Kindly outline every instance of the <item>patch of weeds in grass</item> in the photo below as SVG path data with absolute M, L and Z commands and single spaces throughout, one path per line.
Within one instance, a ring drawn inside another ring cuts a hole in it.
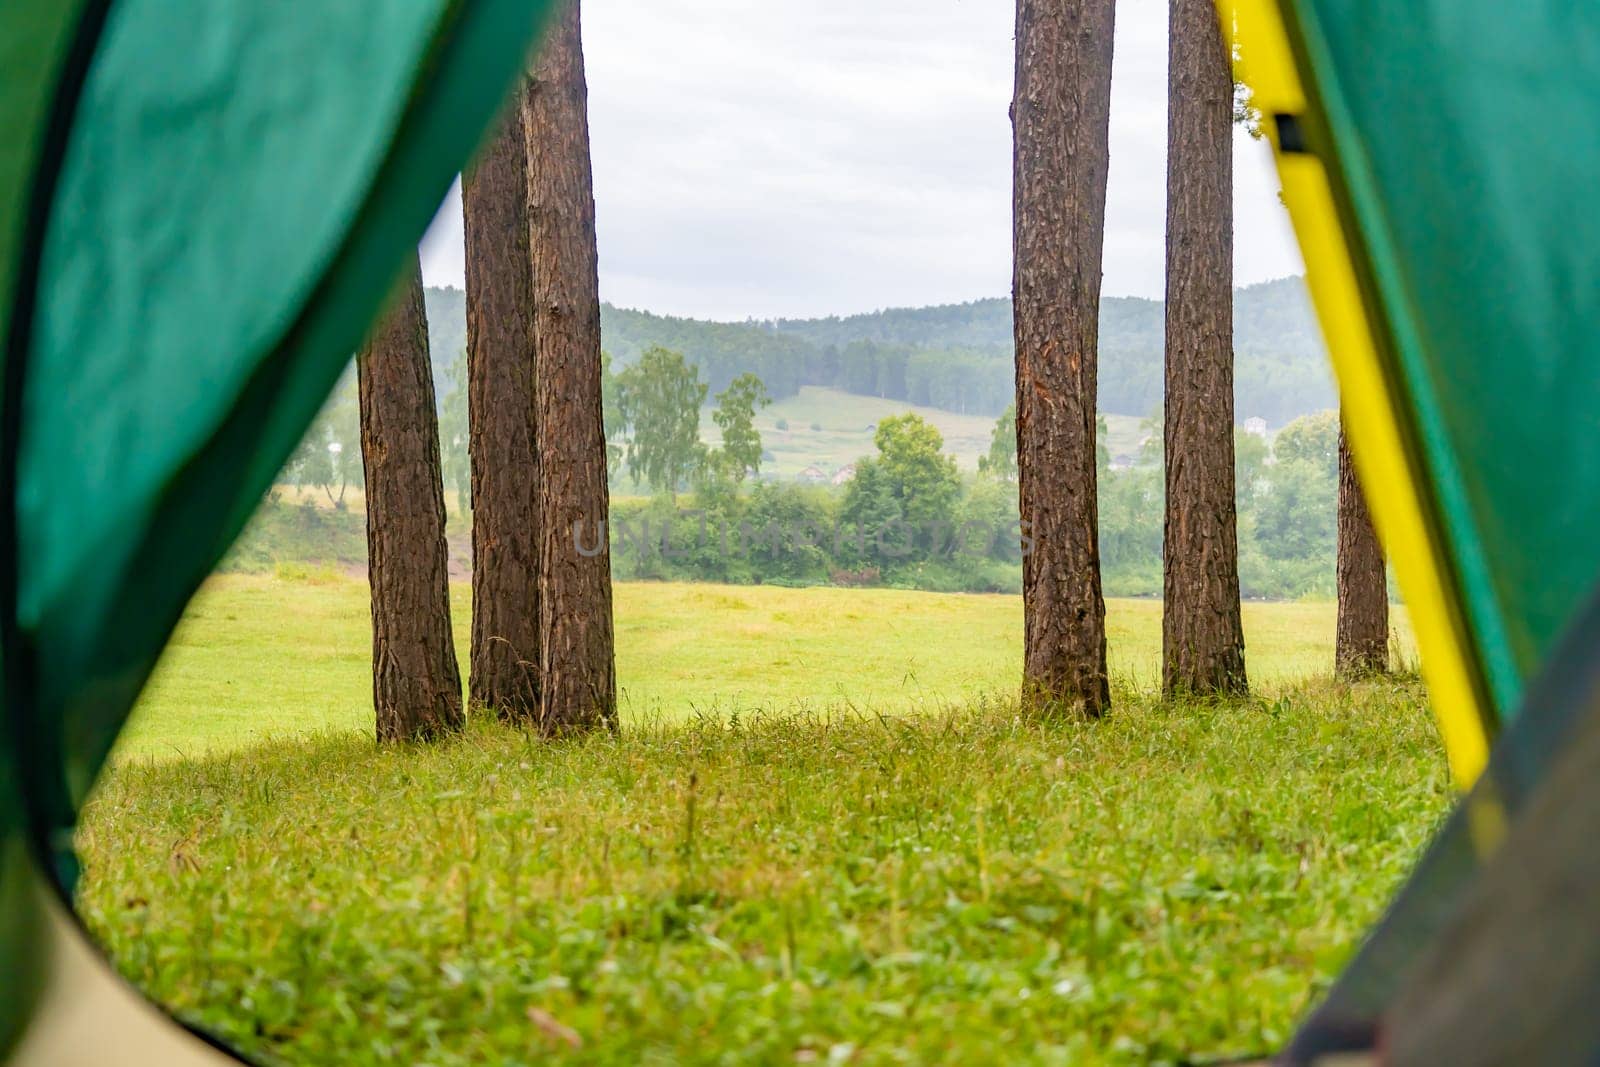
M 274 576 L 278 581 L 314 585 L 330 585 L 344 581 L 344 577 L 328 564 L 317 564 L 300 561 L 281 561 L 274 565 Z

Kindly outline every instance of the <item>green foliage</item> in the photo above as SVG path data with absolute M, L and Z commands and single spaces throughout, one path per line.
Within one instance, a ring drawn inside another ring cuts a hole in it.
M 1163 585 L 1162 563 L 1164 490 L 1161 469 L 1145 467 L 1106 473 L 1100 481 L 1099 504 L 1100 554 L 1104 589 L 1108 595 L 1141 596 L 1160 596 Z
M 700 380 L 697 368 L 687 363 L 682 354 L 657 347 L 647 350 L 636 363 L 617 375 L 616 384 L 621 420 L 631 434 L 626 447 L 626 463 L 630 476 L 637 482 L 642 480 L 655 490 L 675 493 L 699 469 L 705 455 L 699 439 L 699 412 L 709 387 Z
M 957 410 L 999 414 L 1014 397 L 1011 301 L 997 299 L 936 307 L 887 310 L 863 315 L 807 320 L 783 320 L 773 324 L 780 332 L 805 339 L 825 353 L 808 382 Z M 1276 425 L 1335 403 L 1335 395 L 1323 347 L 1301 278 L 1289 278 L 1238 289 L 1235 293 L 1236 408 L 1241 418 L 1259 416 Z M 1161 403 L 1164 351 L 1164 311 L 1160 301 L 1111 297 L 1102 301 L 1099 328 L 1098 408 L 1123 415 L 1147 412 Z M 891 391 L 903 380 L 905 393 Z
M 847 534 L 840 541 L 840 562 L 859 567 L 873 565 L 880 567 L 891 566 L 916 553 L 915 546 L 906 546 L 904 532 L 896 535 L 906 521 L 902 507 L 888 471 L 875 459 L 865 458 L 857 462 L 855 476 L 848 485 L 839 512 L 840 524 Z
M 783 585 L 809 585 L 825 581 L 828 577 L 833 526 L 833 513 L 827 495 L 819 489 L 765 483 L 756 486 L 745 507 L 738 537 L 747 543 L 741 546 L 754 573 L 760 574 L 764 583 Z
M 604 346 L 615 356 L 619 368 L 631 365 L 653 346 L 684 353 L 687 360 L 696 366 L 712 391 L 722 391 L 741 374 L 752 373 L 761 378 L 774 397 L 789 397 L 808 381 L 808 367 L 815 354 L 812 347 L 800 339 L 777 332 L 755 323 L 717 323 L 659 315 L 603 305 L 601 312 Z
M 841 522 L 856 538 L 848 552 L 858 562 L 870 562 L 887 571 L 923 562 L 947 553 L 956 529 L 955 508 L 962 486 L 953 458 L 943 454 L 943 440 L 937 429 L 913 413 L 885 418 L 874 433 L 879 455 L 859 460 L 840 510 Z
M 451 365 L 458 354 L 465 352 L 467 343 L 466 332 L 465 290 L 452 287 L 435 288 L 429 287 L 424 290 L 426 313 L 436 398 L 443 398 L 452 387 Z
M 1315 558 L 1330 559 L 1335 549 L 1336 481 L 1328 472 L 1310 460 L 1281 460 L 1272 467 L 1265 490 L 1254 497 L 1250 513 L 1253 519 L 1254 539 L 1269 559 L 1288 560 Z
M 1337 422 L 1317 415 L 1296 421 L 1279 433 L 1272 449 L 1257 435 L 1235 432 L 1235 455 L 1241 589 L 1246 598 L 1289 599 L 1335 595 L 1336 467 Z M 1101 473 L 1100 482 L 1100 530 L 1103 579 L 1107 594 L 1160 596 L 1162 592 L 1163 476 L 1160 466 L 1145 466 Z M 1145 430 L 1150 436 L 1145 459 L 1160 457 L 1160 423 L 1150 422 Z
M 992 477 L 1014 481 L 1018 473 L 1016 423 L 1016 408 L 1014 403 L 1007 407 L 996 422 L 987 455 L 979 458 L 978 467 L 979 471 Z
M 881 468 L 889 490 L 899 505 L 900 513 L 907 522 L 920 525 L 949 520 L 961 484 L 954 459 L 943 453 L 943 438 L 937 429 L 913 412 L 881 420 L 874 435 L 879 454 L 874 462 Z
M 638 724 L 623 732 L 545 745 L 485 722 L 452 745 L 378 749 L 362 736 L 310 738 L 234 754 L 115 763 L 86 809 L 76 841 L 85 862 L 78 908 L 123 975 L 157 1000 L 265 1062 L 352 1064 L 994 1062 L 1128 1064 L 1210 1061 L 1281 1047 L 1311 999 L 1347 959 L 1453 801 L 1445 766 L 1419 684 L 1291 687 L 1237 706 L 1172 706 L 1119 690 L 1116 714 L 1097 724 L 1036 724 L 1001 700 L 926 715 L 787 709 L 734 716 L 711 709 L 683 727 Z
M 602 415 L 604 432 L 608 440 L 625 435 L 628 426 L 622 400 L 622 392 L 615 369 L 612 355 L 607 351 L 601 351 L 601 362 Z
M 1235 479 L 1238 495 L 1242 498 L 1248 497 L 1265 474 L 1272 451 L 1267 441 L 1253 433 L 1235 430 Z
M 1010 300 L 994 299 L 955 305 L 882 311 L 864 315 L 770 322 L 712 323 L 602 306 L 602 329 L 606 347 L 625 368 L 655 345 L 684 353 L 713 391 L 721 391 L 742 373 L 756 373 L 777 400 L 794 396 L 802 386 L 818 386 L 960 412 L 996 416 L 1014 399 Z M 1241 418 L 1260 416 L 1276 426 L 1336 402 L 1322 344 L 1301 278 L 1290 278 L 1239 289 L 1235 294 L 1236 408 Z M 1159 405 L 1163 380 L 1164 322 L 1161 302 L 1132 298 L 1108 298 L 1102 301 L 1099 344 L 1099 409 L 1133 416 Z M 427 307 L 437 363 L 464 347 L 464 303 L 460 289 L 429 289 Z
M 1231 60 L 1235 74 L 1233 86 L 1233 124 L 1246 130 L 1252 139 L 1259 140 L 1264 136 L 1262 125 L 1263 119 L 1260 109 L 1255 102 L 1253 89 L 1236 75 L 1241 63 L 1241 51 L 1236 41 L 1231 47 Z
M 1020 565 L 1022 561 L 1017 491 L 1014 485 L 989 479 L 975 479 L 967 485 L 966 492 L 959 504 L 956 517 L 959 537 L 966 536 L 960 531 L 966 531 L 973 537 L 993 535 L 986 552 L 987 558 L 995 562 Z
M 466 354 L 463 348 L 449 367 L 450 390 L 438 400 L 442 481 L 446 489 L 456 492 L 458 513 L 470 513 L 471 484 L 470 435 Z
M 356 375 L 353 364 L 342 377 L 285 467 L 284 481 L 290 485 L 321 490 L 330 504 L 338 508 L 345 506 L 346 491 L 352 486 L 360 488 L 364 483 L 360 437 L 360 417 Z
M 714 458 L 714 464 L 736 482 L 742 481 L 747 475 L 759 472 L 763 449 L 760 435 L 755 426 L 755 411 L 770 404 L 771 400 L 763 383 L 757 376 L 747 373 L 739 376 L 726 389 L 716 395 L 717 406 L 713 419 L 721 431 L 722 444 Z
M 1280 463 L 1305 462 L 1333 477 L 1337 476 L 1339 420 L 1336 410 L 1329 410 L 1298 418 L 1280 430 L 1273 442 L 1273 454 Z
M 624 444 L 628 427 L 622 405 L 621 390 L 610 353 L 602 350 L 601 357 L 602 424 L 606 440 L 608 478 L 615 478 L 621 467 L 624 454 Z
M 294 504 L 269 499 L 257 511 L 250 523 L 219 566 L 219 571 L 252 573 L 271 572 L 289 564 L 306 567 L 330 565 L 352 568 L 365 567 L 367 549 L 364 516 L 346 509 L 318 507 L 311 503 Z

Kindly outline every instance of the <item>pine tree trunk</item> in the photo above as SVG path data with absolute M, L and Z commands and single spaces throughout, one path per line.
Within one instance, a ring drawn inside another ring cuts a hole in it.
M 1164 543 L 1163 687 L 1166 693 L 1243 693 L 1247 689 L 1240 610 L 1235 492 L 1232 303 L 1232 142 L 1233 86 L 1229 57 L 1212 0 L 1170 0 L 1165 420 L 1166 508 Z
M 1109 707 L 1104 605 L 1098 549 L 1096 438 L 1097 343 L 1105 212 L 1114 0 L 1017 0 L 1014 130 L 1014 325 L 1016 372 L 1016 423 L 1020 510 L 1033 544 L 1023 563 L 1025 630 L 1023 702 L 1037 708 L 1076 708 L 1095 716 Z
M 573 0 L 554 17 L 526 96 L 524 115 L 529 173 L 529 217 L 534 289 L 536 441 L 540 464 L 538 527 L 540 531 L 542 698 L 540 726 L 547 734 L 615 725 L 616 706 L 610 558 L 606 535 L 609 505 L 601 393 L 600 328 L 595 217 L 579 5 Z
M 359 396 L 373 629 L 373 687 L 378 741 L 428 740 L 462 728 L 463 718 L 461 683 L 451 630 L 444 503 L 437 420 L 419 259 L 414 256 L 387 310 L 358 356 Z
M 535 447 L 533 297 L 528 221 L 526 151 L 520 93 L 510 103 L 498 132 L 463 178 L 465 249 L 469 448 L 471 464 L 473 549 L 470 701 L 474 707 L 492 708 L 503 720 L 525 724 L 536 722 L 539 711 L 539 582 L 536 507 L 538 468 Z
M 1388 671 L 1388 596 L 1384 556 L 1342 432 L 1339 444 L 1339 466 L 1337 566 L 1338 610 L 1336 648 L 1336 674 L 1348 678 Z

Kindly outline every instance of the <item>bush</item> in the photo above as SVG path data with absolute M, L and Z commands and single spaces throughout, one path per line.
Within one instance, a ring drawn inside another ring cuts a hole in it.
M 275 573 L 279 563 L 321 564 L 330 567 L 363 565 L 366 560 L 365 520 L 363 515 L 321 506 L 311 500 L 298 504 L 290 504 L 269 495 L 258 509 L 244 532 L 219 565 L 219 572 Z
M 740 530 L 740 549 L 759 581 L 771 584 L 817 584 L 824 580 L 830 568 L 834 512 L 824 491 L 779 483 L 762 483 L 749 496 Z M 745 530 L 750 531 L 750 541 L 745 543 Z
M 330 566 L 325 564 L 319 565 L 310 564 L 302 561 L 282 561 L 277 563 L 274 569 L 274 577 L 280 581 L 312 585 L 326 585 L 341 581 L 341 576 Z

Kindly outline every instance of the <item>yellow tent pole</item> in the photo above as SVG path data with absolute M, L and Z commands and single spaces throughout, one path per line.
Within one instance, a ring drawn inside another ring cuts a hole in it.
M 1352 456 L 1379 533 L 1390 556 L 1416 632 L 1424 672 L 1454 778 L 1463 790 L 1476 780 L 1486 765 L 1490 743 L 1486 723 L 1494 721 L 1484 695 L 1476 652 L 1467 629 L 1445 555 L 1428 522 L 1424 491 L 1426 477 L 1406 443 L 1404 414 L 1386 363 L 1381 357 L 1323 162 L 1300 145 L 1282 145 L 1276 116 L 1301 117 L 1308 105 L 1276 0 L 1217 0 L 1223 27 L 1231 27 L 1238 50 L 1238 74 L 1251 89 L 1275 156 L 1283 194 L 1306 265 L 1307 283 L 1335 369 Z

